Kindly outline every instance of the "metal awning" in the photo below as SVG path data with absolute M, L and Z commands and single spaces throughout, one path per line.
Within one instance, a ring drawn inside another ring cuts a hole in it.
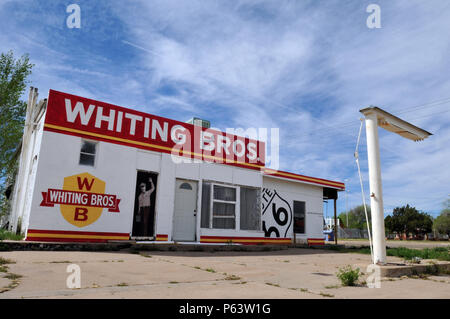
M 393 115 L 377 107 L 368 107 L 359 111 L 366 116 L 373 113 L 377 115 L 378 123 L 379 126 L 391 132 L 401 135 L 401 136 L 414 141 L 419 141 L 423 140 L 431 135 L 431 133 L 420 128 Z

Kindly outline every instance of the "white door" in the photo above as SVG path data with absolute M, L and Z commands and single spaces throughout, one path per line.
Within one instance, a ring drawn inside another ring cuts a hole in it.
M 173 227 L 173 241 L 195 241 L 196 227 L 197 201 L 197 182 L 177 179 L 176 182 L 175 201 Z

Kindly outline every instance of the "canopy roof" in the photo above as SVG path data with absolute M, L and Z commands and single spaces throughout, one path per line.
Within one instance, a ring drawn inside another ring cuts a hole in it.
M 431 133 L 420 128 L 393 115 L 377 107 L 373 106 L 359 110 L 366 116 L 372 114 L 376 114 L 377 116 L 379 126 L 389 131 L 400 135 L 410 140 L 419 141 L 423 140 L 431 135 Z

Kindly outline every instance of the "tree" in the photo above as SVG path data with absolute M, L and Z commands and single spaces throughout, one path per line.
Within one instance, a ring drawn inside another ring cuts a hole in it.
M 363 230 L 367 229 L 364 205 L 360 205 L 360 206 L 355 207 L 348 212 L 348 226 L 347 223 L 347 212 L 342 213 L 338 216 L 343 225 L 347 228 L 354 228 L 358 229 Z M 370 207 L 367 207 L 367 211 L 369 219 L 369 222 L 371 219 L 371 214 Z
M 25 90 L 29 82 L 27 78 L 31 73 L 33 65 L 29 61 L 28 55 L 23 55 L 20 59 L 15 59 L 12 50 L 7 53 L 0 54 L 0 217 L 6 213 L 8 209 L 8 201 L 5 194 L 8 184 L 12 184 L 17 164 L 13 159 L 21 140 L 24 124 L 24 118 L 26 110 L 26 102 L 22 101 L 21 97 Z
M 433 230 L 440 234 L 445 234 L 449 236 L 450 236 L 450 200 L 447 200 L 444 204 L 445 208 L 441 211 L 440 215 L 436 218 L 433 224 Z
M 385 219 L 385 226 L 388 233 L 409 234 L 411 233 L 416 236 L 425 234 L 431 232 L 433 223 L 433 220 L 430 215 L 419 211 L 415 208 L 408 205 L 401 207 L 396 207 L 393 211 L 392 216 L 387 216 Z

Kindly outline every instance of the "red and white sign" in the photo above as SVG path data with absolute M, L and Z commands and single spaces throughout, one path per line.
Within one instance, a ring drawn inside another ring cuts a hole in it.
M 45 125 L 45 130 L 134 147 L 186 157 L 198 159 L 208 162 L 220 163 L 254 169 L 261 169 L 265 164 L 265 143 L 263 142 L 185 123 L 89 99 L 56 91 L 50 89 Z
M 48 192 L 42 192 L 43 199 L 40 206 L 51 207 L 55 205 L 67 205 L 87 207 L 92 207 L 107 208 L 109 212 L 120 212 L 119 207 L 120 200 L 115 195 L 96 193 L 92 193 L 75 191 L 71 191 L 60 189 L 48 189 Z

